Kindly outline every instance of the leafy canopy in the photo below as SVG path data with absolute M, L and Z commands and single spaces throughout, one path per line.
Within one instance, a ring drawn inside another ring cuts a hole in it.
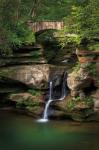
M 30 1 L 24 0 L 0 0 L 0 48 L 1 54 L 7 54 L 12 52 L 12 48 L 18 47 L 25 43 L 26 44 L 32 43 L 35 40 L 34 35 L 28 27 L 26 23 L 27 21 L 30 17 L 29 13 L 30 9 L 29 1 L 32 2 L 29 0 Z
M 99 41 L 99 0 L 47 0 L 0 0 L 0 53 L 6 53 L 8 54 L 12 49 L 20 46 L 23 44 L 31 44 L 35 42 L 35 38 L 34 34 L 28 27 L 27 23 L 30 18 L 33 22 L 37 21 L 41 21 L 48 20 L 46 21 L 59 20 L 64 20 L 65 24 L 65 26 L 63 30 L 58 33 L 63 37 L 59 39 L 59 41 L 63 47 L 64 46 L 69 43 L 80 44 L 86 44 L 90 43 L 90 46 L 94 44 L 95 45 L 94 49 L 98 49 L 99 45 L 97 41 Z
M 63 38 L 60 39 L 60 41 L 63 46 L 68 43 L 73 42 L 77 44 L 82 44 L 87 45 L 85 44 L 92 46 L 90 45 L 94 45 L 93 49 L 94 48 L 99 49 L 99 43 L 98 45 L 99 37 L 99 5 L 99 0 L 81 0 L 83 1 L 78 0 L 74 0 L 74 1 L 71 6 L 70 12 L 72 12 L 69 15 L 64 18 L 65 23 L 65 27 L 63 31 L 59 33 L 64 35 Z M 71 35 L 72 33 L 72 37 Z M 65 36 L 66 35 L 68 36 Z

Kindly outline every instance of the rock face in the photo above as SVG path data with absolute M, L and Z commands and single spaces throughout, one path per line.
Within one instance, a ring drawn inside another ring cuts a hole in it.
M 15 107 L 17 111 L 22 110 L 25 112 L 23 113 L 33 116 L 35 118 L 41 117 L 39 116 L 42 114 L 44 107 L 43 109 L 44 105 L 44 100 L 43 96 L 39 94 L 38 97 L 36 94 L 35 96 L 29 93 L 25 93 L 27 92 L 23 93 L 12 94 L 9 96 L 9 100 L 14 103 Z
M 90 121 L 90 116 L 93 115 L 94 111 L 93 110 L 93 102 L 92 98 L 85 97 L 87 98 L 83 99 L 80 99 L 79 97 L 74 99 L 71 98 L 67 103 L 66 108 L 67 106 L 67 111 L 72 119 L 78 121 L 88 121 L 88 118 Z
M 57 67 L 53 65 L 45 64 L 40 65 L 42 64 L 38 65 L 26 65 L 17 66 L 6 68 L 1 69 L 0 71 L 3 77 L 8 78 L 10 81 L 10 79 L 14 81 L 21 81 L 19 82 L 23 83 L 29 87 L 33 87 L 39 89 L 44 89 L 48 88 L 48 84 L 49 80 L 51 80 L 55 75 L 56 79 L 55 84 L 56 87 L 58 83 L 59 85 L 60 80 L 60 76 L 63 74 L 64 68 L 65 67 Z M 57 77 L 56 78 L 56 73 L 59 76 Z
M 96 87 L 99 89 L 99 59 L 96 64 L 96 73 L 94 77 L 94 82 Z
M 68 86 L 71 91 L 71 96 L 75 97 L 76 96 L 84 96 L 83 89 L 89 87 L 92 81 L 92 78 L 91 80 L 90 75 L 88 71 L 82 68 L 81 68 L 77 71 L 78 72 L 74 71 L 68 75 L 67 82 Z
M 93 93 L 92 96 L 94 100 L 94 109 L 95 111 L 99 111 L 99 89 L 97 89 L 95 93 L 94 91 L 94 95 Z
M 49 78 L 49 65 L 45 65 L 46 64 L 42 65 L 36 65 L 20 66 L 11 67 L 4 69 L 2 69 L 2 72 L 3 76 L 4 76 L 11 79 L 22 82 L 23 83 L 29 86 L 35 87 L 38 88 L 44 88 L 46 85 Z
M 53 62 L 65 62 L 64 67 L 46 64 L 38 64 L 26 65 L 21 64 L 16 66 L 12 66 L 3 68 L 0 69 L 0 76 L 1 74 L 0 82 L 0 86 L 2 82 L 2 86 L 3 85 L 7 88 L 6 84 L 5 84 L 7 81 L 9 89 L 11 84 L 12 88 L 12 90 L 16 83 L 20 82 L 22 85 L 22 90 L 24 85 L 26 85 L 26 90 L 21 93 L 12 94 L 13 93 L 15 93 L 14 90 L 9 97 L 10 102 L 15 103 L 14 108 L 18 108 L 25 111 L 33 116 L 37 118 L 41 116 L 45 108 L 46 98 L 48 101 L 49 93 L 43 96 L 44 93 L 40 95 L 39 96 L 34 93 L 29 93 L 29 91 L 27 91 L 28 87 L 32 87 L 32 91 L 34 87 L 37 93 L 41 89 L 48 89 L 48 84 L 51 79 L 53 82 L 53 91 L 54 99 L 56 96 L 60 97 L 61 93 L 61 87 L 60 85 L 62 81 L 64 69 L 68 72 L 72 70 L 70 70 L 66 67 L 68 66 L 67 61 L 68 59 L 68 63 L 71 59 L 71 56 L 68 55 L 68 57 L 64 55 L 64 51 L 64 49 L 62 54 L 62 51 L 57 53 L 58 55 L 59 53 L 59 59 L 55 52 L 55 57 L 50 56 L 53 58 Z M 74 120 L 81 121 L 95 120 L 96 113 L 97 111 L 99 114 L 99 64 L 97 61 L 96 65 L 97 71 L 95 71 L 95 68 L 89 63 L 82 63 L 70 73 L 68 75 L 66 79 L 68 88 L 69 88 L 70 92 L 70 94 L 62 101 L 53 101 L 50 106 L 51 110 L 51 112 L 49 109 L 49 117 L 58 118 L 60 119 L 65 118 L 65 119 L 70 118 Z M 94 92 L 93 90 L 92 83 L 96 88 Z M 17 84 L 15 89 L 18 89 L 19 84 Z M 97 115 L 97 120 L 99 120 L 99 115 Z M 12 87 L 12 82 L 14 83 Z M 3 86 L 0 88 L 3 89 Z M 75 57 L 74 62 L 76 59 Z M 18 62 L 17 58 L 16 61 Z M 63 54 L 64 58 L 63 60 Z M 88 97 L 87 96 L 89 93 Z M 86 92 L 87 89 L 87 93 Z
M 96 60 L 96 63 L 87 62 L 85 63 L 80 63 L 69 75 L 68 73 L 67 83 L 70 90 L 70 94 L 72 97 L 67 106 L 69 106 L 69 110 L 71 114 L 71 118 L 74 120 L 83 121 L 90 121 L 92 120 L 99 121 L 99 62 L 98 64 Z M 71 112 L 70 110 L 71 108 Z

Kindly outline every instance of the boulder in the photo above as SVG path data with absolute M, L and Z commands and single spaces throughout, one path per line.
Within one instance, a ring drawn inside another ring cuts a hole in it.
M 82 68 L 81 68 L 77 71 L 75 71 L 75 70 L 71 73 L 68 75 L 67 80 L 67 84 L 69 88 L 71 91 L 71 96 L 74 96 L 72 97 L 83 95 L 84 97 L 83 89 L 84 89 L 90 86 L 92 82 L 92 78 L 91 80 L 90 75 L 89 73 L 86 69 Z M 81 93 L 82 91 L 82 95 Z

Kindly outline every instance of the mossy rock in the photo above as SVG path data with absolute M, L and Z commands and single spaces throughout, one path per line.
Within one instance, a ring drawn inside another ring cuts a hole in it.
M 99 111 L 97 112 L 92 112 L 94 113 L 90 115 L 86 120 L 89 121 L 99 121 Z
M 67 112 L 69 112 L 72 119 L 76 121 L 86 121 L 88 117 L 92 115 L 94 111 L 93 109 L 94 107 L 94 103 L 92 98 L 90 97 L 86 97 L 85 99 L 81 100 L 80 97 L 78 97 L 75 99 L 68 100 L 66 107 Z
M 90 116 L 92 116 L 94 112 L 93 109 L 86 109 L 84 110 L 80 111 L 82 110 L 78 111 L 72 111 L 71 114 L 71 118 L 76 121 L 90 121 L 89 117 L 90 119 Z

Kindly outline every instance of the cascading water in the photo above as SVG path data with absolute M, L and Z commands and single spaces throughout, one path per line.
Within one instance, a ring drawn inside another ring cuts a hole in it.
M 48 120 L 48 109 L 50 105 L 50 104 L 53 100 L 54 101 L 58 100 L 57 101 L 59 100 L 63 100 L 66 96 L 67 95 L 66 84 L 64 81 L 67 75 L 67 72 L 64 72 L 63 76 L 62 87 L 62 94 L 60 98 L 56 99 L 52 97 L 53 92 L 52 94 L 53 88 L 53 83 L 54 82 L 50 81 L 50 87 L 49 94 L 49 98 L 45 106 L 44 113 L 43 112 L 43 117 L 37 121 L 40 122 L 47 122 Z
M 43 119 L 48 120 L 48 116 L 47 112 L 50 104 L 53 100 L 52 97 L 52 80 L 50 83 L 50 93 L 48 102 L 46 104 L 44 112 Z
M 43 118 L 38 120 L 38 122 L 47 122 L 48 120 L 48 109 L 51 102 L 53 101 L 52 96 L 52 81 L 50 81 L 50 86 L 49 99 L 47 103 L 46 104 L 44 111 Z

